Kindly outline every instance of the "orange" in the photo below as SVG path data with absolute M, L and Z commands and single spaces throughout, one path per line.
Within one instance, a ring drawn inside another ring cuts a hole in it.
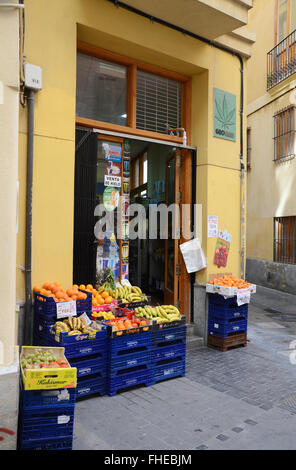
M 58 299 L 60 299 L 64 297 L 64 296 L 63 292 L 59 290 L 60 291 L 55 292 L 57 293 L 55 294 Z
M 86 286 L 82 284 L 79 286 L 80 289 L 85 290 Z
M 86 287 L 87 289 L 92 290 L 93 288 L 94 287 L 90 284 L 89 283 Z
M 104 291 L 101 293 L 101 295 L 104 299 L 105 298 L 109 296 L 108 292 Z
M 33 292 L 40 292 L 41 288 L 37 285 L 36 284 L 33 288 Z
M 106 297 L 105 298 L 105 302 L 106 304 L 110 304 L 112 301 L 114 299 L 110 296 Z

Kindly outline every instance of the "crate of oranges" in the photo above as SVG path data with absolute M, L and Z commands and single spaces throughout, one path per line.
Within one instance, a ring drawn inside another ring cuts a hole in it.
M 207 285 L 205 290 L 209 293 L 217 293 L 226 297 L 232 297 L 238 294 L 239 291 L 245 289 L 249 291 L 252 294 L 256 292 L 256 286 L 232 275 L 225 275 L 212 279 Z
M 104 320 L 103 323 L 107 329 L 107 333 L 109 337 L 114 338 L 127 335 L 140 333 L 150 331 L 153 327 L 152 321 L 145 319 L 140 319 L 136 317 L 131 315 L 127 315 L 126 317 L 116 317 L 108 320 Z
M 70 289 L 65 289 L 59 282 L 55 281 L 56 282 L 45 282 L 40 288 L 37 284 L 33 287 L 34 301 L 34 312 L 49 319 L 55 320 L 57 317 L 58 306 L 60 303 L 75 302 L 76 308 L 76 314 L 80 314 L 85 312 L 91 314 L 92 306 L 92 295 L 90 292 L 80 289 L 79 285 L 73 285 Z

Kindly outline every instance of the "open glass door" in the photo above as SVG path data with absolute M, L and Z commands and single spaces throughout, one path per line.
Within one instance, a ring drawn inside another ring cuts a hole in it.
M 94 239 L 97 245 L 96 256 L 96 268 L 97 278 L 100 278 L 100 274 L 107 268 L 111 269 L 114 275 L 115 281 L 120 281 L 122 273 L 122 244 L 123 236 L 122 231 L 123 227 L 122 220 L 122 214 L 120 210 L 120 199 L 123 193 L 123 139 L 109 136 L 99 135 L 98 140 L 96 179 L 96 204 L 104 206 L 106 213 L 109 213 L 113 220 L 113 230 L 106 231 L 101 239 Z
M 180 200 L 180 189 L 181 155 L 181 149 L 175 149 L 169 157 L 166 164 L 166 205 L 168 209 L 168 236 L 165 242 L 165 277 L 164 300 L 165 304 L 170 304 L 179 307 L 179 255 L 179 243 L 180 221 L 180 212 L 179 208 Z M 169 210 L 174 208 L 174 210 Z

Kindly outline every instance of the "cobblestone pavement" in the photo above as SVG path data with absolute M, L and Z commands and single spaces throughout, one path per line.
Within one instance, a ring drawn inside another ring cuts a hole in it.
M 296 450 L 295 430 L 296 410 L 296 366 L 291 363 L 291 342 L 296 339 L 296 297 L 264 290 L 253 298 L 249 308 L 248 344 L 246 348 L 237 348 L 223 353 L 206 347 L 188 351 L 186 377 L 163 382 L 154 386 L 127 391 L 112 397 L 94 397 L 79 401 L 76 407 L 74 449 L 79 450 L 99 449 L 110 450 L 132 449 L 159 450 L 262 450 Z

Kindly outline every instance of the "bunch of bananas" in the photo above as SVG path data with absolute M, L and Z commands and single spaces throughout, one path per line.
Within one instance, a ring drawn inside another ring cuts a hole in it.
M 121 286 L 113 290 L 111 294 L 114 299 L 120 300 L 124 303 L 128 303 L 137 302 L 145 300 L 148 301 L 147 297 L 143 294 L 140 288 L 141 287 L 133 286 Z
M 92 333 L 90 334 L 96 333 L 96 330 L 87 325 L 87 324 L 84 318 L 73 317 L 69 316 L 66 320 L 61 321 L 57 321 L 54 325 L 55 330 L 57 334 L 58 334 L 63 331 L 68 333 L 68 335 L 76 335 L 81 334 Z
M 138 317 L 144 317 L 144 318 L 156 320 L 157 323 L 162 323 L 175 321 L 180 320 L 181 316 L 180 312 L 175 306 L 169 305 L 161 305 L 163 306 L 150 307 L 152 306 L 139 307 L 135 309 L 135 315 Z
M 113 290 L 109 282 L 105 282 L 104 284 L 100 286 L 96 289 L 99 294 L 100 294 L 105 291 L 106 292 L 113 297 L 112 294 Z

